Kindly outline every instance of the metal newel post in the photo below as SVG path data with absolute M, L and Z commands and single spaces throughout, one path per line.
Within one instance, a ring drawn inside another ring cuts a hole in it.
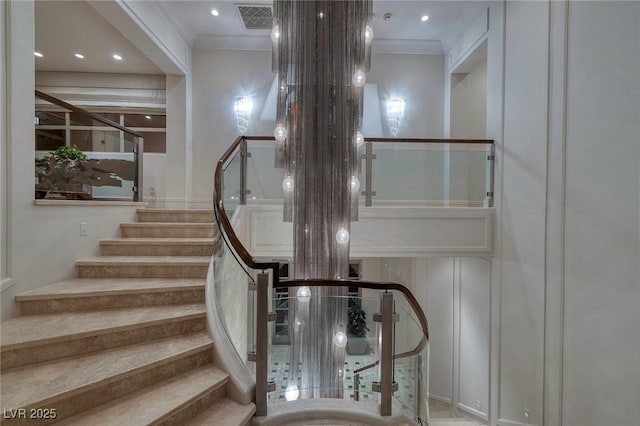
M 489 187 L 487 193 L 488 203 L 488 207 L 494 207 L 494 187 L 495 165 L 495 145 L 491 144 L 489 149 L 490 149 L 489 153 L 487 157 L 488 161 L 489 173 L 489 180 L 488 185 Z
M 267 273 L 262 272 L 257 275 L 257 287 L 256 291 L 257 295 L 256 324 L 255 330 L 256 334 L 256 396 L 255 400 L 256 408 L 256 416 L 267 416 L 267 397 L 268 383 L 267 383 L 268 369 L 268 291 L 269 278 Z
M 362 155 L 365 160 L 365 190 L 360 193 L 365 196 L 365 206 L 372 206 L 372 197 L 376 195 L 376 192 L 372 190 L 372 184 L 373 160 L 376 159 L 376 155 L 373 152 L 373 146 L 371 142 L 366 142 L 365 147 L 365 154 Z
M 380 310 L 382 315 L 381 332 L 380 367 L 380 389 L 381 393 L 379 410 L 381 416 L 390 416 L 392 412 L 393 378 L 393 360 L 394 318 L 393 293 L 384 291 L 381 295 L 380 302 L 381 306 Z
M 241 141 L 240 148 L 241 161 L 240 164 L 240 192 L 239 196 L 241 205 L 246 205 L 247 187 L 247 140 L 243 137 Z
M 143 202 L 143 163 L 144 141 L 142 137 L 138 137 L 138 143 L 134 146 L 135 166 L 136 168 L 134 174 L 134 202 Z

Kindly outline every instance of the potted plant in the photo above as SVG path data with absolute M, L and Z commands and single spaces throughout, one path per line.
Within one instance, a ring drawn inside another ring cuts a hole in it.
M 348 321 L 347 334 L 348 338 L 347 353 L 354 355 L 359 355 L 366 354 L 368 349 L 368 345 L 366 336 L 368 329 L 366 321 L 366 312 L 362 309 L 361 300 L 354 298 L 349 298 L 348 315 Z

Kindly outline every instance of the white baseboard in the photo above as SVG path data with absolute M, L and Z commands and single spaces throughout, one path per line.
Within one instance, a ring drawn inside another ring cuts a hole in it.
M 498 419 L 496 424 L 499 426 L 536 426 L 535 424 L 527 423 L 516 421 L 504 419 Z
M 468 414 L 479 419 L 486 421 L 488 421 L 488 416 L 487 414 L 483 412 L 466 405 L 461 403 L 457 403 L 457 409 L 463 411 Z
M 428 394 L 428 399 L 432 399 L 438 401 L 451 405 L 452 403 L 452 402 L 451 398 L 449 398 L 433 394 Z
M 16 281 L 15 281 L 10 277 L 2 279 L 0 286 L 0 293 L 2 293 L 4 292 L 16 284 Z

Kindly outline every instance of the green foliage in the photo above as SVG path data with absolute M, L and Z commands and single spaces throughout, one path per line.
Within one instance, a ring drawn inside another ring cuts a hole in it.
M 349 300 L 348 316 L 348 320 L 347 335 L 355 337 L 366 337 L 366 333 L 369 329 L 366 323 L 366 312 L 362 309 L 360 300 L 353 298 Z
M 86 160 L 87 156 L 75 145 L 69 146 L 64 145 L 59 147 L 54 151 L 50 152 L 46 159 L 52 158 L 59 161 L 62 160 Z

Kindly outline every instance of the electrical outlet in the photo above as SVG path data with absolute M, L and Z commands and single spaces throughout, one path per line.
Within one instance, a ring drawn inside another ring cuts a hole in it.
M 524 418 L 528 424 L 530 421 L 530 410 L 526 407 L 524 407 L 524 411 L 523 412 Z
M 80 235 L 83 236 L 87 236 L 88 234 L 88 223 L 86 222 L 81 222 L 80 225 Z
M 476 402 L 476 406 L 477 410 L 479 410 L 480 412 L 482 405 L 481 407 L 481 403 L 480 400 L 477 400 Z

